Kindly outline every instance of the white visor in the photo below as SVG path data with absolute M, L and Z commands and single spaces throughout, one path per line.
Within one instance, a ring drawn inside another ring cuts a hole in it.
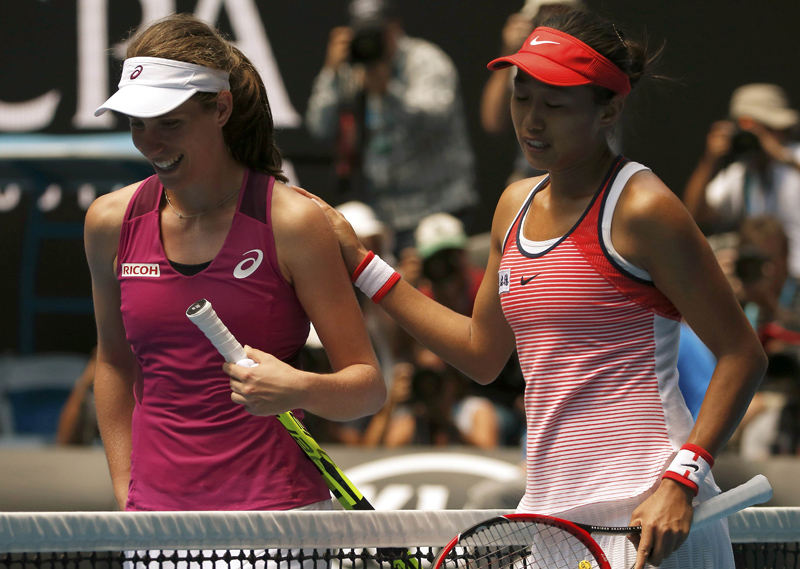
M 189 63 L 167 59 L 147 57 L 136 57 L 125 60 L 118 91 L 94 112 L 95 116 L 99 116 L 108 110 L 139 118 L 150 118 L 160 116 L 173 110 L 185 102 L 197 92 L 219 92 L 230 89 L 229 76 L 227 72 Z

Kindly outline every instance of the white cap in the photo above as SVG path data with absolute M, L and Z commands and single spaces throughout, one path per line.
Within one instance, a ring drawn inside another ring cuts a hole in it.
M 798 112 L 790 107 L 785 92 L 779 86 L 771 84 L 749 84 L 737 88 L 732 95 L 730 105 L 730 115 L 735 119 L 747 116 L 768 127 L 778 130 L 788 129 L 797 125 L 800 119 Z
M 160 116 L 173 110 L 185 102 L 197 92 L 219 92 L 230 89 L 229 76 L 227 72 L 185 62 L 151 57 L 136 57 L 125 60 L 118 91 L 94 112 L 95 116 L 99 116 L 109 109 L 138 118 L 150 118 Z
M 356 201 L 349 201 L 334 208 L 341 213 L 350 224 L 358 237 L 363 238 L 375 236 L 384 234 L 386 230 L 385 226 L 377 217 L 373 209 L 362 202 Z
M 423 218 L 419 223 L 414 233 L 417 251 L 424 260 L 443 249 L 462 249 L 466 247 L 468 240 L 463 224 L 460 220 L 447 213 L 436 213 Z

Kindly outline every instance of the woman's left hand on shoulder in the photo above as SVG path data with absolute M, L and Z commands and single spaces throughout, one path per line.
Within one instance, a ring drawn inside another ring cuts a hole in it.
M 244 406 L 249 413 L 259 416 L 275 415 L 299 407 L 300 393 L 296 387 L 301 384 L 296 377 L 302 372 L 269 354 L 246 346 L 247 356 L 259 365 L 249 368 L 230 363 L 224 364 L 223 369 L 230 377 L 231 398 L 234 403 Z
M 663 480 L 659 488 L 638 507 L 634 510 L 629 525 L 642 527 L 641 534 L 631 536 L 630 538 L 637 550 L 637 558 L 633 569 L 643 569 L 647 563 L 657 566 L 681 546 L 688 536 L 691 525 L 693 513 L 692 504 L 693 492 L 688 488 L 670 480 Z

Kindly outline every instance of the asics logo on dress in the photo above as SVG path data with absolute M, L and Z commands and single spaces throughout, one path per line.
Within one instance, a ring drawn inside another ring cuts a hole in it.
M 537 36 L 537 37 L 530 41 L 530 45 L 534 46 L 539 45 L 546 44 L 550 44 L 561 45 L 559 44 L 561 43 L 547 40 L 538 40 L 539 36 Z
M 130 80 L 134 80 L 135 79 L 141 74 L 143 70 L 143 66 L 141 65 L 137 65 L 134 70 L 131 74 L 130 76 Z
M 254 273 L 263 261 L 264 254 L 261 250 L 255 249 L 245 253 L 244 256 L 251 254 L 255 254 L 255 256 L 246 258 L 236 266 L 233 272 L 234 277 L 238 279 L 243 279 L 248 277 Z
M 120 277 L 160 277 L 160 268 L 159 264 L 141 263 L 122 263 L 120 267 Z

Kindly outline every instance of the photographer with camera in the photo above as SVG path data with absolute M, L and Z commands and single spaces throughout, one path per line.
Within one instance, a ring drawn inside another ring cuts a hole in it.
M 452 60 L 438 47 L 427 41 L 406 36 L 392 4 L 386 0 L 354 0 L 349 4 L 350 26 L 332 29 L 323 68 L 315 80 L 306 113 L 306 126 L 313 137 L 336 141 L 336 171 L 342 191 L 348 199 L 357 199 L 368 204 L 395 234 L 397 252 L 413 244 L 413 230 L 424 216 L 437 212 L 448 212 L 468 222 L 471 210 L 478 200 L 474 168 L 474 156 L 469 143 L 457 72 Z
M 749 84 L 737 88 L 733 93 L 730 104 L 730 120 L 720 121 L 713 124 L 707 137 L 705 151 L 689 180 L 683 194 L 684 203 L 699 225 L 708 233 L 718 233 L 738 230 L 742 221 L 753 216 L 772 215 L 780 221 L 789 241 L 789 279 L 786 298 L 799 296 L 789 288 L 796 287 L 800 274 L 800 144 L 790 142 L 790 132 L 799 122 L 798 112 L 789 107 L 786 95 L 779 86 L 768 84 Z
M 500 34 L 501 44 L 500 56 L 507 56 L 517 52 L 533 30 L 554 14 L 566 13 L 575 8 L 581 8 L 584 4 L 583 0 L 525 0 L 521 9 L 509 16 Z M 513 93 L 513 82 L 516 71 L 516 67 L 510 67 L 491 74 L 484 86 L 481 97 L 480 112 L 481 125 L 486 133 L 493 136 L 505 135 L 513 130 L 509 101 Z M 518 145 L 512 170 L 506 183 L 509 184 L 525 178 L 543 175 L 528 163 L 521 148 Z

